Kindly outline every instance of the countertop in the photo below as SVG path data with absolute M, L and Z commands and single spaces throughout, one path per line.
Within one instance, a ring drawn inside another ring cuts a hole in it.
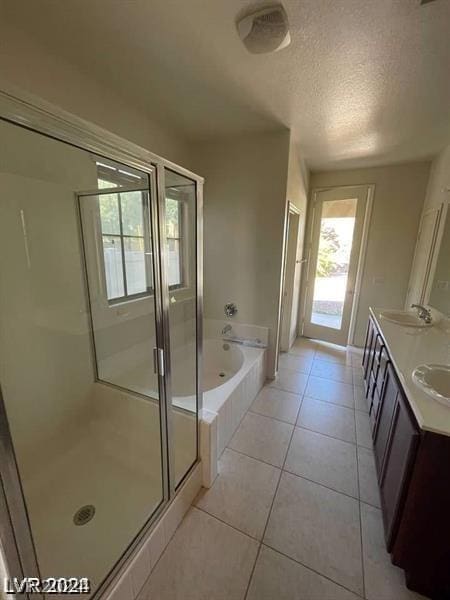
M 416 366 L 429 363 L 450 364 L 450 335 L 437 326 L 421 329 L 402 326 L 383 319 L 380 315 L 382 309 L 370 307 L 370 312 L 382 336 L 394 367 L 413 412 L 421 429 L 444 435 L 450 436 L 450 408 L 436 401 L 416 386 L 412 378 L 412 373 Z

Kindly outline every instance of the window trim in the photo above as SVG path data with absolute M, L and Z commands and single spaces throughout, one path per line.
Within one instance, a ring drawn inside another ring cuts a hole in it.
M 101 216 L 99 213 L 100 225 L 100 234 L 102 242 L 102 253 L 104 284 L 106 299 L 108 306 L 114 306 L 141 299 L 153 297 L 154 293 L 153 286 L 149 287 L 144 291 L 132 294 L 127 294 L 126 267 L 124 242 L 124 238 L 138 238 L 144 240 L 145 267 L 147 280 L 153 281 L 152 263 L 150 266 L 147 258 L 148 254 L 152 252 L 152 242 L 151 233 L 149 229 L 149 215 L 146 214 L 149 209 L 148 198 L 148 191 L 140 190 L 142 202 L 143 216 L 143 226 L 144 232 L 142 236 L 127 234 L 123 233 L 122 207 L 121 204 L 121 193 L 128 191 L 115 188 L 101 190 L 102 195 L 117 195 L 118 199 L 119 223 L 119 233 L 103 233 L 101 221 Z M 108 291 L 106 279 L 104 249 L 103 240 L 104 236 L 114 237 L 118 237 L 120 241 L 121 259 L 124 295 L 112 298 L 108 298 Z M 184 245 L 186 239 L 185 232 L 185 223 L 186 219 L 185 210 L 185 200 L 181 198 L 170 197 L 166 194 L 165 200 L 169 199 L 177 202 L 178 206 L 178 218 L 179 222 L 178 231 L 178 237 L 165 235 L 166 241 L 171 239 L 179 241 L 179 268 L 180 283 L 169 285 L 169 292 L 188 289 L 188 271 L 186 261 L 186 255 Z
M 140 298 L 149 297 L 153 296 L 154 292 L 153 286 L 147 286 L 144 291 L 128 295 L 127 274 L 125 254 L 124 239 L 127 238 L 142 239 L 144 244 L 144 258 L 146 278 L 147 283 L 149 279 L 149 269 L 147 257 L 149 251 L 151 251 L 151 238 L 149 234 L 149 229 L 146 216 L 148 209 L 148 191 L 140 191 L 143 217 L 143 236 L 124 234 L 123 230 L 122 209 L 122 202 L 120 188 L 116 190 L 111 195 L 117 195 L 119 231 L 118 233 L 104 233 L 102 229 L 101 214 L 99 215 L 100 221 L 100 231 L 102 242 L 102 249 L 103 271 L 105 279 L 105 285 L 106 299 L 109 305 L 114 305 L 119 303 L 123 303 Z M 104 247 L 103 240 L 105 236 L 108 237 L 118 237 L 120 241 L 121 260 L 122 272 L 124 295 L 112 298 L 108 298 L 108 288 L 106 278 Z M 153 273 L 151 273 L 151 279 L 153 282 Z

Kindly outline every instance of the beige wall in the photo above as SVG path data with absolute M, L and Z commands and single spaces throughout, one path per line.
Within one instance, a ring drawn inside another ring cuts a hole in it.
M 441 151 L 441 153 L 432 161 L 429 180 L 426 197 L 423 209 L 428 211 L 428 209 L 438 207 L 444 202 L 449 201 L 449 192 L 445 190 L 450 187 L 450 144 Z
M 369 306 L 403 308 L 407 291 L 410 271 L 424 198 L 429 175 L 430 164 L 426 162 L 418 162 L 384 167 L 312 173 L 310 183 L 310 190 L 320 187 L 367 184 L 375 184 L 375 192 L 359 304 L 357 312 L 354 342 L 357 345 L 363 345 Z
M 134 107 L 126 100 L 89 77 L 88 75 L 44 48 L 19 31 L 0 19 L 0 89 L 2 79 L 28 92 L 36 95 L 74 114 L 100 126 L 157 154 L 189 168 L 190 155 L 186 141 L 174 131 L 169 122 L 163 124 L 155 122 L 149 117 L 151 110 L 146 115 Z M 124 81 L 123 86 L 129 85 Z
M 270 327 L 269 373 L 273 366 L 274 346 L 278 316 L 281 261 L 287 182 L 289 143 L 289 131 L 273 132 L 198 144 L 195 149 L 195 169 L 205 175 L 204 206 L 204 313 L 206 318 L 225 319 L 223 309 L 225 303 L 233 301 L 237 304 L 239 313 L 233 318 L 237 322 Z

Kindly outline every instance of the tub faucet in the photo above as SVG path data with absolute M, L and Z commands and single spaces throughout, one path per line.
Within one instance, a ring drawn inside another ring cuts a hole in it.
M 430 324 L 432 321 L 431 311 L 425 307 L 419 304 L 413 304 L 412 303 L 411 308 L 416 308 L 418 311 L 418 317 L 423 320 L 424 320 L 425 323 Z
M 232 326 L 230 324 L 226 324 L 222 330 L 222 335 L 225 335 L 232 330 Z

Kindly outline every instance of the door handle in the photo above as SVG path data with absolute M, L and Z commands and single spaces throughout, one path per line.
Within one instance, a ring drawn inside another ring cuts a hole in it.
M 165 375 L 164 352 L 161 348 L 154 347 L 153 350 L 154 372 L 155 373 L 162 377 Z

